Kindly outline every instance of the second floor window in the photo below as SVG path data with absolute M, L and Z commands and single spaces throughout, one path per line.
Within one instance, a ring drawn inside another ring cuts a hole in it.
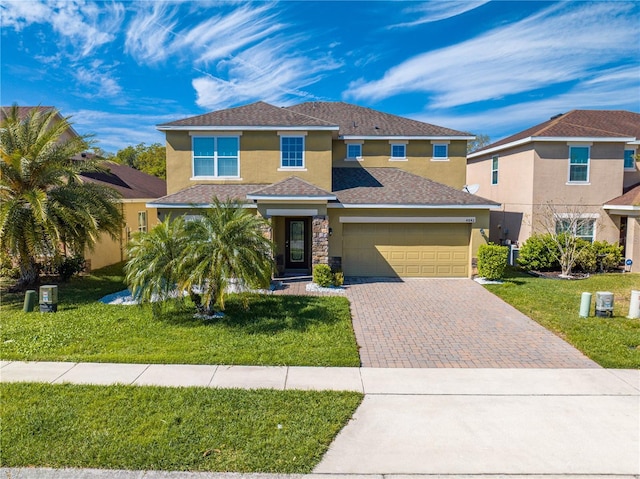
M 498 183 L 498 156 L 493 156 L 492 159 L 491 181 L 492 186 L 493 185 L 497 185 Z
M 239 177 L 239 137 L 193 137 L 193 173 L 194 177 Z
M 397 160 L 402 159 L 402 160 L 406 159 L 406 145 L 404 144 L 391 144 L 391 159 Z
M 304 136 L 281 136 L 281 167 L 286 168 L 304 168 Z
M 433 158 L 439 160 L 444 160 L 448 159 L 448 145 L 446 144 L 434 144 L 433 147 Z
M 635 151 L 633 150 L 625 150 L 624 153 L 624 168 L 627 169 L 635 169 Z
M 362 157 L 362 145 L 360 144 L 347 144 L 347 158 L 350 159 L 358 159 Z
M 569 182 L 589 182 L 589 170 L 590 150 L 590 146 L 570 146 L 569 171 Z

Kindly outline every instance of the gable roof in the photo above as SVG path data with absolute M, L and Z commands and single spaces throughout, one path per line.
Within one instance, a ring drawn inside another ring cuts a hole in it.
M 199 184 L 184 189 L 177 192 L 160 198 L 147 204 L 153 207 L 159 208 L 166 207 L 174 207 L 187 208 L 193 205 L 200 206 L 210 204 L 215 196 L 221 201 L 234 200 L 238 200 L 243 202 L 247 202 L 247 195 L 252 192 L 269 185 L 263 184 Z
M 276 107 L 265 102 L 261 101 L 238 107 L 215 111 L 200 115 L 158 125 L 158 130 L 187 129 L 194 127 L 235 127 L 239 128 L 254 127 L 280 127 L 284 128 L 297 127 L 302 127 L 337 130 L 337 126 L 333 123 L 297 113 L 289 109 Z
M 340 203 L 355 205 L 407 205 L 443 207 L 470 207 L 474 206 L 483 207 L 499 206 L 499 203 L 471 194 L 397 168 L 383 167 L 375 168 L 333 168 L 333 191 L 336 195 Z
M 101 166 L 107 169 L 107 171 L 86 172 L 81 174 L 82 179 L 89 182 L 101 184 L 108 186 L 118 191 L 124 199 L 146 199 L 157 198 L 166 195 L 166 182 L 159 178 L 142 172 L 128 166 L 112 162 L 106 161 L 101 163 Z
M 56 115 L 57 121 L 62 121 L 63 118 L 59 110 L 52 106 L 17 106 L 18 114 L 18 118 L 22 120 L 26 119 L 33 110 L 37 110 L 42 113 L 45 113 L 56 110 Z M 7 117 L 13 106 L 0 106 L 0 122 L 3 122 Z M 72 136 L 78 137 L 80 136 L 70 124 L 68 130 Z
M 609 201 L 604 205 L 605 209 L 611 209 L 609 207 L 630 206 L 634 206 L 640 208 L 640 182 L 628 188 L 626 192 L 622 195 Z
M 454 137 L 473 137 L 468 133 L 454 130 L 367 108 L 343 102 L 307 102 L 285 108 L 287 110 L 322 119 L 335 124 L 339 125 L 339 136 L 344 137 L 370 137 L 403 136 Z
M 573 110 L 568 113 L 556 116 L 549 120 L 493 143 L 482 148 L 468 155 L 470 159 L 490 152 L 497 151 L 531 141 L 549 140 L 569 138 L 610 139 L 627 142 L 640 138 L 640 114 L 633 112 L 621 110 Z
M 247 195 L 248 199 L 305 199 L 317 199 L 332 200 L 336 199 L 335 195 L 295 176 L 292 176 L 281 181 L 264 187 L 254 191 Z

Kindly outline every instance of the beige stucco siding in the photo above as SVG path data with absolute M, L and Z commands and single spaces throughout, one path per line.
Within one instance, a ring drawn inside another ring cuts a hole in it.
M 401 169 L 459 189 L 466 183 L 466 141 L 449 141 L 449 159 L 445 161 L 433 160 L 433 143 L 443 143 L 429 140 L 399 140 L 398 143 L 407 143 L 406 151 L 407 157 L 406 161 L 391 161 L 391 144 L 389 140 L 362 140 L 362 161 L 356 161 L 346 158 L 346 142 L 342 140 L 333 140 L 333 167 L 392 167 Z
M 151 200 L 140 199 L 135 201 L 127 201 L 122 203 L 122 210 L 125 224 L 119 238 L 114 240 L 108 234 L 101 234 L 101 235 L 93 250 L 86 250 L 85 257 L 88 261 L 92 270 L 100 268 L 122 261 L 126 259 L 126 253 L 125 249 L 129 236 L 138 231 L 138 212 L 146 212 L 147 224 L 147 232 L 159 223 L 157 211 L 155 208 L 146 208 L 146 202 Z
M 292 176 L 296 176 L 326 190 L 331 190 L 331 132 L 325 131 L 291 132 L 292 136 L 300 135 L 305 137 L 304 167 L 299 169 L 281 169 L 280 137 L 277 131 L 244 131 L 240 136 L 239 169 L 240 179 L 192 179 L 192 140 L 189 132 L 168 131 L 166 136 L 167 156 L 167 193 L 171 194 L 196 184 L 217 183 L 253 183 L 268 184 L 277 182 Z M 210 136 L 216 136 L 213 131 Z

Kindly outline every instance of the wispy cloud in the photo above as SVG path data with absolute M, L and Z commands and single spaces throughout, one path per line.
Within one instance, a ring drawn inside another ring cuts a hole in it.
M 122 89 L 117 81 L 108 70 L 108 68 L 99 61 L 95 61 L 87 66 L 81 66 L 73 70 L 73 74 L 79 86 L 85 90 L 91 92 L 90 96 L 96 94 L 105 98 L 118 96 L 122 93 Z
M 454 112 L 449 110 L 424 112 L 408 115 L 417 120 L 438 124 L 465 131 L 471 131 L 477 134 L 488 134 L 493 141 L 510 135 L 548 119 L 552 116 L 575 109 L 620 109 L 638 111 L 638 68 L 634 66 L 611 68 L 598 73 L 588 80 L 577 84 L 566 93 L 529 101 L 523 101 L 502 107 L 492 107 L 489 103 L 485 108 L 473 113 Z
M 443 20 L 457 16 L 486 4 L 488 0 L 452 0 L 448 1 L 434 1 L 422 2 L 411 6 L 403 10 L 403 14 L 412 16 L 414 20 L 393 25 L 387 28 L 400 28 L 411 27 Z
M 639 56 L 637 46 L 640 40 L 636 15 L 629 15 L 634 4 L 618 2 L 600 2 L 602 3 L 564 4 L 555 5 L 521 21 L 489 31 L 475 38 L 456 45 L 416 56 L 391 69 L 379 80 L 353 82 L 344 97 L 369 100 L 379 100 L 405 93 L 426 93 L 432 98 L 430 106 L 434 108 L 444 108 L 501 98 L 550 86 L 579 80 L 606 66 L 614 58 L 619 61 L 632 61 L 638 64 Z

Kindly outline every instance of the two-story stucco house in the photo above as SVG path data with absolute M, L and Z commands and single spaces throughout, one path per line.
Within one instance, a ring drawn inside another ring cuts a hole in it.
M 636 158 L 640 135 L 640 114 L 627 111 L 595 110 L 573 110 L 487 146 L 468 156 L 467 177 L 469 183 L 479 185 L 478 194 L 502 204 L 501 208 L 491 212 L 490 239 L 495 242 L 521 243 L 534 233 L 544 232 L 551 208 L 561 219 L 563 214 L 580 215 L 584 220 L 579 223 L 577 235 L 588 240 L 602 240 L 623 245 L 625 257 L 634 260 L 632 271 L 640 271 L 640 175 Z
M 471 273 L 471 262 L 479 245 L 486 241 L 482 234 L 489 226 L 489 208 L 498 207 L 496 203 L 462 191 L 466 181 L 466 147 L 469 134 L 341 102 L 312 102 L 281 108 L 262 102 L 258 102 L 162 124 L 157 127 L 166 134 L 168 195 L 148 204 L 157 209 L 161 218 L 168 214 L 197 215 L 197 210 L 208 206 L 214 196 L 222 200 L 237 199 L 270 221 L 272 238 L 277 246 L 276 257 L 279 272 L 308 273 L 315 264 L 324 263 L 343 270 L 347 276 L 421 276 L 468 277 Z

